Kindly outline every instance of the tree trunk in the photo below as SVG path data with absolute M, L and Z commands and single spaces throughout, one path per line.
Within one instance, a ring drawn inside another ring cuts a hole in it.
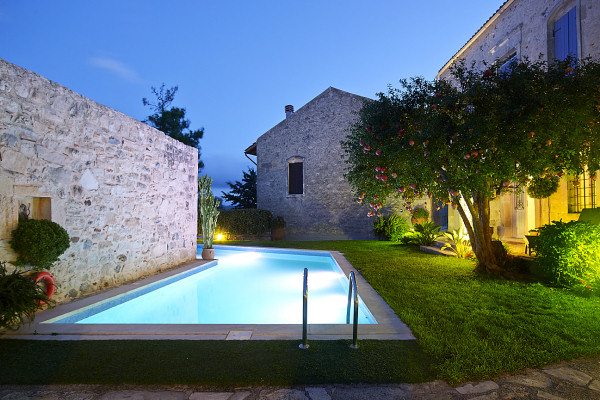
M 464 198 L 466 204 L 470 215 L 471 219 L 461 204 L 458 204 L 458 211 L 467 229 L 472 247 L 478 262 L 476 269 L 477 272 L 481 272 L 501 277 L 506 277 L 510 275 L 506 269 L 502 267 L 505 255 L 501 243 L 495 244 L 492 241 L 492 236 L 490 232 L 490 213 L 489 198 L 478 193 L 474 193 L 473 199 Z

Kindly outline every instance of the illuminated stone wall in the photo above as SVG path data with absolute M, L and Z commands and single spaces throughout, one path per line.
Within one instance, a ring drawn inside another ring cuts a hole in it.
M 23 204 L 29 209 L 31 217 L 51 219 L 65 228 L 71 239 L 71 246 L 50 271 L 57 280 L 56 300 L 60 302 L 162 270 L 195 259 L 197 223 L 197 151 L 136 120 L 93 101 L 39 75 L 0 59 L 0 260 L 9 261 L 16 259 L 8 244 L 11 232 L 17 225 L 19 205 Z
M 272 212 L 274 216 L 282 215 L 287 223 L 285 230 L 286 239 L 330 239 L 373 238 L 373 220 L 366 217 L 368 209 L 354 202 L 351 187 L 343 175 L 347 166 L 342 158 L 343 152 L 340 143 L 348 134 L 347 130 L 361 107 L 365 98 L 330 87 L 257 139 L 257 197 L 258 207 Z M 288 160 L 295 157 L 303 159 L 304 169 L 304 193 L 300 195 L 289 195 L 287 186 Z

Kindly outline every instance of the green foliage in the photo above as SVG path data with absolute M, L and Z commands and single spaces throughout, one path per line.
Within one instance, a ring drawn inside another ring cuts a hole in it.
M 42 302 L 48 303 L 49 301 L 44 288 L 29 277 L 24 275 L 26 272 L 15 270 L 10 273 L 8 273 L 4 262 L 0 262 L 0 328 L 11 330 L 18 330 L 23 324 L 33 322 L 36 311 L 43 309 Z
M 144 122 L 173 138 L 187 145 L 198 149 L 198 169 L 199 173 L 204 167 L 204 163 L 200 160 L 201 152 L 201 146 L 198 144 L 204 133 L 204 128 L 193 130 L 189 129 L 191 122 L 185 118 L 186 111 L 185 108 L 174 107 L 168 108 L 173 101 L 175 95 L 178 90 L 177 86 L 167 89 L 163 83 L 159 89 L 151 87 L 151 91 L 156 97 L 156 104 L 151 103 L 147 98 L 142 98 L 143 106 L 149 106 L 154 113 L 147 118 Z
M 220 213 L 217 228 L 217 232 L 222 233 L 227 233 L 237 235 L 241 235 L 245 234 L 250 235 L 260 235 L 270 230 L 272 215 L 270 211 L 259 209 L 231 209 L 229 210 L 222 210 Z
M 442 248 L 442 250 L 446 249 L 452 252 L 459 258 L 464 259 L 472 257 L 473 253 L 469 240 L 465 236 L 460 227 L 454 231 L 448 232 L 443 233 L 453 243 L 446 243 Z
M 581 211 L 578 221 L 586 221 L 595 224 L 600 225 L 600 207 L 596 207 L 598 208 L 586 208 Z
M 527 185 L 527 193 L 531 198 L 538 199 L 543 199 L 548 197 L 555 193 L 558 190 L 560 178 L 556 176 L 552 176 L 548 177 L 534 177 Z
M 572 288 L 591 290 L 600 290 L 600 225 L 582 221 L 572 221 L 568 222 L 554 221 L 553 223 L 538 228 L 539 232 L 534 248 L 536 255 L 535 259 L 539 270 L 550 283 L 557 285 Z
M 271 227 L 274 228 L 284 228 L 286 225 L 286 223 L 283 217 L 281 216 L 277 216 L 271 219 Z
M 402 197 L 409 207 L 412 201 L 427 194 L 457 207 L 470 236 L 476 235 L 483 240 L 470 239 L 482 270 L 496 271 L 500 261 L 493 256 L 489 231 L 489 200 L 500 194 L 511 190 L 514 185 L 522 186 L 533 176 L 580 175 L 585 165 L 591 172 L 600 169 L 600 116 L 599 112 L 600 62 L 569 59 L 551 66 L 542 61 L 514 63 L 510 73 L 503 73 L 494 65 L 486 73 L 458 62 L 452 70 L 452 82 L 442 79 L 431 81 L 420 78 L 401 80 L 399 89 L 390 88 L 387 93 L 379 93 L 377 101 L 366 101 L 343 146 L 349 167 L 346 177 L 354 188 L 359 201 L 371 207 L 370 215 L 379 210 L 390 196 Z M 573 74 L 564 72 L 576 63 Z M 479 216 L 469 221 L 468 214 Z
M 409 327 L 426 353 L 434 356 L 436 378 L 455 384 L 462 381 L 493 379 L 505 373 L 513 373 L 528 368 L 538 369 L 546 365 L 582 357 L 597 357 L 600 346 L 600 309 L 597 297 L 584 296 L 571 290 L 503 279 L 495 279 L 485 275 L 473 273 L 473 261 L 426 254 L 410 246 L 399 246 L 392 242 L 376 241 L 270 242 L 256 242 L 255 246 L 289 247 L 340 251 L 396 313 Z
M 213 197 L 211 187 L 212 179 L 205 175 L 198 178 L 199 202 L 199 207 L 202 218 L 202 235 L 204 248 L 211 249 L 213 245 L 215 231 L 217 224 L 217 219 L 220 213 L 218 209 L 220 202 Z
M 430 214 L 429 213 L 426 209 L 422 208 L 415 208 L 412 213 L 412 218 L 417 219 L 428 219 Z
M 224 199 L 231 202 L 234 208 L 239 209 L 255 209 L 257 206 L 257 190 L 256 186 L 257 182 L 257 177 L 256 172 L 253 168 L 249 168 L 247 172 L 243 171 L 243 175 L 242 182 L 238 181 L 234 183 L 226 182 L 231 189 L 229 193 L 222 192 Z
M 377 218 L 374 222 L 374 230 L 377 235 L 385 238 L 391 241 L 400 241 L 405 234 L 410 230 L 410 226 L 406 220 L 396 214 L 391 214 L 390 216 Z
M 12 238 L 10 242 L 11 247 L 18 255 L 16 265 L 30 264 L 35 269 L 45 269 L 50 267 L 70 246 L 70 240 L 67 231 L 58 224 L 54 222 L 44 219 L 40 220 L 23 219 L 19 221 L 16 229 L 12 231 Z
M 415 223 L 413 226 L 414 231 L 404 237 L 402 241 L 405 243 L 412 244 L 427 246 L 432 245 L 435 240 L 442 236 L 441 227 L 436 225 L 431 221 L 427 222 L 421 223 Z

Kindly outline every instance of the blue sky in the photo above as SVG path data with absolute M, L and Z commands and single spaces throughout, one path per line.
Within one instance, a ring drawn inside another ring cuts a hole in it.
M 416 2 L 403 0 L 343 1 L 257 1 L 51 0 L 0 0 L 0 58 L 36 72 L 98 102 L 142 121 L 151 113 L 140 101 L 144 97 L 152 99 L 150 86 L 179 86 L 174 105 L 186 108 L 192 129 L 205 127 L 205 135 L 201 142 L 205 172 L 214 179 L 213 189 L 216 195 L 227 188 L 225 181 L 241 180 L 243 170 L 252 165 L 244 156 L 243 150 L 285 117 L 284 106 L 292 103 L 296 110 L 330 86 L 371 98 L 400 79 L 420 75 L 432 80 L 439 70 L 498 8 L 505 0 L 433 0 Z

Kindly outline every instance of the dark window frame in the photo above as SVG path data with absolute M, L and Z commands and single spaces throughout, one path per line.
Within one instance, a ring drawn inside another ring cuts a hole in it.
M 304 195 L 304 162 L 303 158 L 299 157 L 294 157 L 289 159 L 287 165 L 287 196 L 291 196 L 291 197 Z

